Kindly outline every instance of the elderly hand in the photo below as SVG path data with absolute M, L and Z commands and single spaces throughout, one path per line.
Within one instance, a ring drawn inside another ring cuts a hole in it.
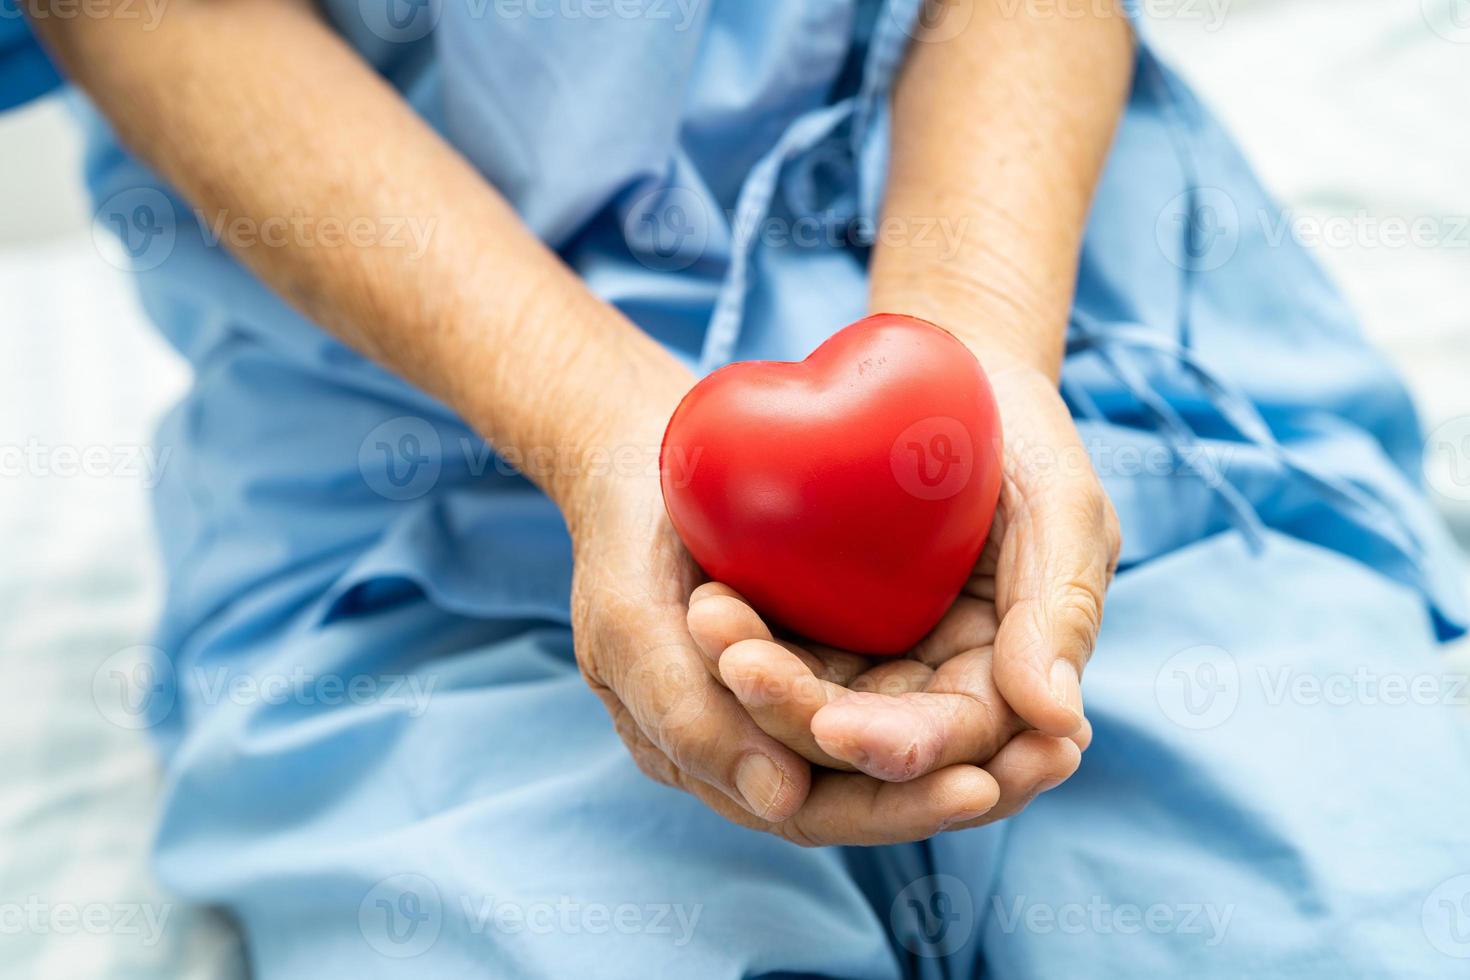
M 992 773 L 971 764 L 935 765 L 900 784 L 857 772 L 814 771 L 805 758 L 757 725 L 757 718 L 711 675 L 686 624 L 687 599 L 704 577 L 676 536 L 665 512 L 656 473 L 590 476 L 580 480 L 574 501 L 564 507 L 574 542 L 573 625 L 576 654 L 585 679 L 603 701 L 639 767 L 656 780 L 686 790 L 729 819 L 804 844 L 878 844 L 921 839 L 949 827 L 969 824 L 991 812 L 1005 791 Z M 602 445 L 657 446 L 663 420 L 652 418 L 627 436 L 600 436 Z
M 1092 733 L 1082 713 L 1080 677 L 1096 639 L 1106 587 L 1114 570 L 1120 545 L 1117 521 L 1051 377 L 997 351 L 980 355 L 996 394 L 1005 435 L 1004 481 L 994 527 L 974 574 L 948 614 L 922 642 L 901 659 L 871 659 L 828 648 L 776 640 L 760 617 L 732 591 L 712 582 L 693 591 L 688 612 L 688 627 L 709 663 L 762 729 L 813 763 L 837 769 L 855 769 L 884 780 L 905 782 L 958 765 L 982 763 L 1000 787 L 1000 802 L 977 823 L 1016 813 L 1035 795 L 1061 782 L 1074 771 Z

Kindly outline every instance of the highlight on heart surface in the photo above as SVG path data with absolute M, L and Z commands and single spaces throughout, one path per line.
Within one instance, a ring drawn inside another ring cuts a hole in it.
M 942 328 L 917 318 L 887 313 L 867 317 L 834 334 L 801 362 L 752 361 L 728 365 L 707 376 L 685 396 L 670 419 L 660 449 L 662 491 L 670 519 L 689 552 L 709 576 L 741 592 L 763 616 L 807 639 L 867 655 L 899 655 L 935 626 L 970 576 L 990 529 L 1000 490 L 1002 436 L 996 404 L 982 367 L 966 346 Z

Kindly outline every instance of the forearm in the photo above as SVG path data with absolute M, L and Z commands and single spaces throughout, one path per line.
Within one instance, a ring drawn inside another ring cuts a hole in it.
M 260 225 L 271 219 L 347 223 L 417 219 L 428 234 L 420 255 L 391 239 L 334 247 L 288 234 L 276 242 L 224 243 L 265 282 L 337 337 L 454 407 L 497 448 L 577 454 L 615 436 L 617 419 L 643 415 L 665 419 L 690 380 L 674 359 L 588 290 L 520 221 L 504 199 L 305 5 L 288 0 L 230 0 L 224 3 L 178 0 L 151 32 L 138 19 L 37 17 L 34 24 L 69 72 L 106 114 L 125 143 L 162 175 L 208 220 L 219 214 Z M 567 509 L 575 476 L 554 468 L 530 473 Z
M 1056 376 L 1060 369 L 1082 235 L 1092 196 L 1132 79 L 1132 35 L 1122 14 L 1065 16 L 993 0 L 974 0 L 974 17 L 964 31 L 948 41 L 916 40 L 894 94 L 891 165 L 883 215 L 886 228 L 942 222 L 946 235 L 941 247 L 932 236 L 882 235 L 872 260 L 871 307 L 926 317 L 960 334 L 974 347 L 1001 351 Z

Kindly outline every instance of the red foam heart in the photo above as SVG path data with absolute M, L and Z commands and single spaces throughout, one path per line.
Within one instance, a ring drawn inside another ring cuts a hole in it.
M 880 313 L 843 328 L 802 362 L 758 361 L 733 364 L 709 374 L 686 395 L 669 422 L 661 448 L 661 484 L 669 517 L 693 557 L 711 577 L 741 592 L 764 616 L 810 639 L 855 652 L 894 655 L 914 645 L 940 620 L 970 575 L 989 532 L 1000 489 L 1002 440 L 997 408 L 987 379 L 974 355 L 951 334 L 924 320 Z

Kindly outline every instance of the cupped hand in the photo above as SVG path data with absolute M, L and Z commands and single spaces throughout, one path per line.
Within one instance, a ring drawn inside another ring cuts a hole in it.
M 939 767 L 901 784 L 859 773 L 814 769 L 805 758 L 760 727 L 752 715 L 708 670 L 686 624 L 687 599 L 704 578 L 673 530 L 663 506 L 657 474 L 589 477 L 574 506 L 564 507 L 575 545 L 572 617 L 576 654 L 583 676 L 607 707 L 617 730 L 642 771 L 658 781 L 687 790 L 728 819 L 803 844 L 877 844 L 922 839 L 948 827 L 968 824 L 991 812 L 1003 795 L 993 774 L 968 763 Z
M 1073 772 L 1092 734 L 1081 707 L 1080 676 L 1096 640 L 1104 596 L 1120 547 L 1118 524 L 1055 384 L 1047 375 L 999 354 L 981 355 L 997 397 L 1005 436 L 1004 481 L 992 533 L 973 575 L 947 615 L 923 641 L 901 658 L 870 658 L 774 636 L 758 614 L 728 588 L 710 582 L 691 593 L 687 624 L 712 670 L 738 698 L 761 729 L 815 764 L 901 782 L 960 764 L 984 764 L 1001 788 L 1001 800 L 986 820 L 1011 813 Z
M 976 818 L 945 829 L 962 829 L 1015 815 L 1040 793 L 1064 781 L 1076 770 L 1091 733 L 1085 724 L 1068 739 L 1033 731 L 999 696 L 992 679 L 995 620 L 991 603 L 964 595 L 927 638 L 902 658 L 870 658 L 814 644 L 775 638 L 756 612 L 736 593 L 719 583 L 705 583 L 692 593 L 687 617 L 691 633 L 711 667 L 763 730 L 820 768 L 858 772 L 897 786 L 955 766 L 978 765 L 995 780 L 998 790 L 997 806 Z

